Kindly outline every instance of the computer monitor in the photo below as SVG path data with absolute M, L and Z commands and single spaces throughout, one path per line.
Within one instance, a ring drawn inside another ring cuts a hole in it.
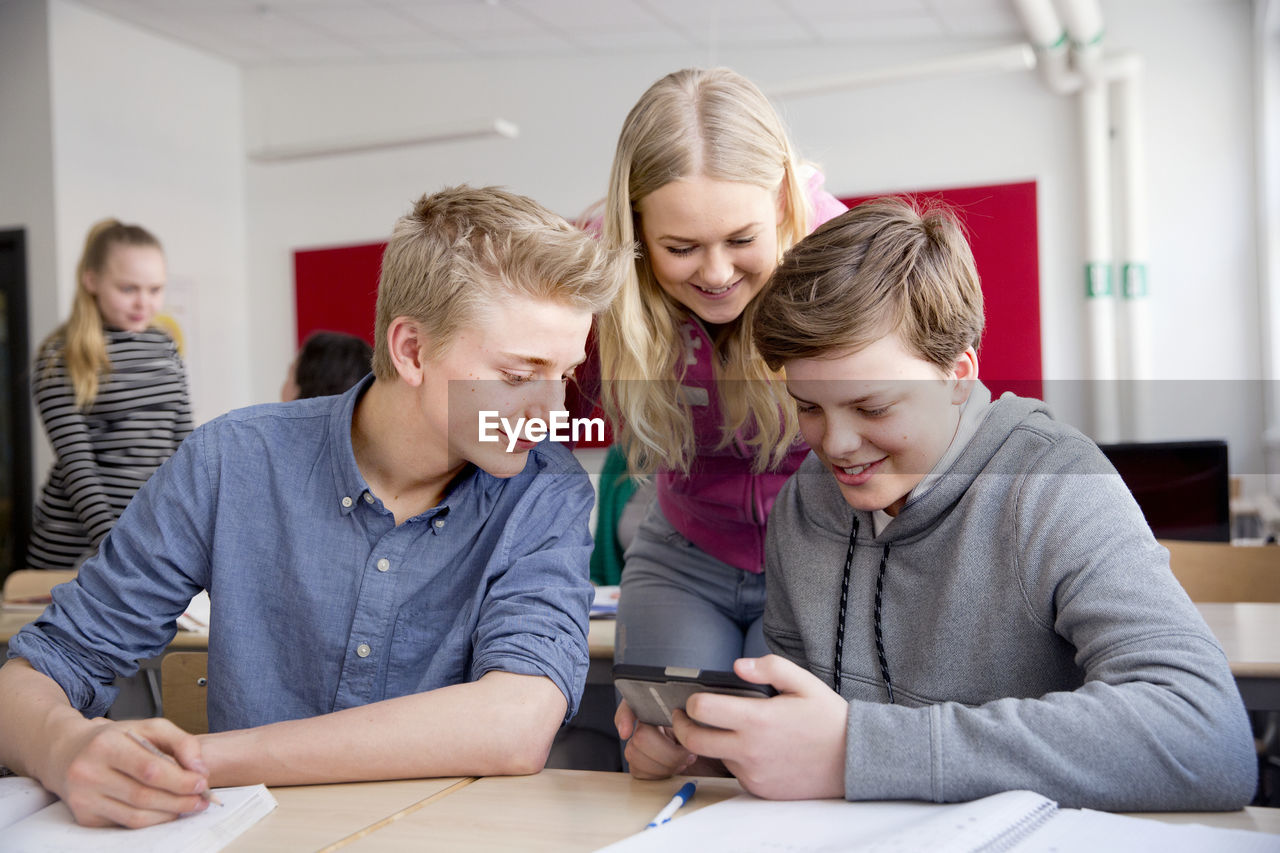
M 1123 443 L 1099 445 L 1129 487 L 1157 538 L 1208 541 L 1230 541 L 1228 446 L 1224 440 Z

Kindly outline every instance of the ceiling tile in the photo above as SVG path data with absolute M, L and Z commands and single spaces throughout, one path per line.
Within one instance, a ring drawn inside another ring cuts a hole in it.
M 611 0 L 607 2 L 584 3 L 580 0 L 507 0 L 529 18 L 539 21 L 548 28 L 565 31 L 606 33 L 627 30 L 651 31 L 665 28 L 665 23 L 644 6 L 630 0 Z
M 932 14 L 924 0 L 779 0 L 780 4 L 809 21 L 821 26 L 825 21 L 855 19 L 908 17 Z
M 460 58 L 469 54 L 462 46 L 451 41 L 427 35 L 417 38 L 378 39 L 364 43 L 367 53 L 372 56 L 390 59 L 426 59 L 430 60 Z
M 255 65 L 374 57 L 431 59 L 464 55 L 573 55 L 585 52 L 660 50 L 696 46 L 794 45 L 818 41 L 859 43 L 948 38 L 1021 38 L 1022 32 L 1009 0 L 73 0 L 125 21 L 236 62 Z
M 469 39 L 467 44 L 471 51 L 480 55 L 562 55 L 571 51 L 576 53 L 581 51 L 581 47 L 573 44 L 563 36 L 547 33 L 528 33 L 524 34 L 497 34 Z
M 931 0 L 930 5 L 946 31 L 952 35 L 966 37 L 996 38 L 1000 37 L 1025 38 L 1025 31 L 1011 3 L 1006 0 Z
M 349 40 L 375 41 L 384 38 L 397 38 L 404 39 L 409 36 L 425 36 L 429 33 L 420 22 L 396 9 L 385 9 L 371 4 L 353 5 L 297 4 L 280 10 L 290 18 L 306 22 L 330 34 L 340 35 Z
M 655 51 L 685 48 L 698 43 L 687 34 L 674 30 L 637 30 L 621 28 L 611 32 L 574 32 L 575 39 L 585 47 L 596 52 L 605 53 L 616 50 L 627 51 Z
M 822 40 L 828 42 L 846 41 L 867 43 L 880 41 L 933 40 L 945 37 L 947 33 L 936 16 L 920 15 L 913 17 L 874 18 L 851 18 L 823 21 L 820 32 Z
M 540 32 L 542 28 L 539 23 L 525 15 L 510 2 L 484 2 L 480 0 L 446 0 L 442 2 L 424 3 L 407 0 L 383 0 L 384 5 L 397 8 L 439 33 L 457 36 L 482 36 L 494 34 L 510 34 Z
M 715 0 L 642 0 L 654 13 L 673 27 L 687 34 L 700 44 L 712 43 L 737 45 L 805 41 L 813 37 L 813 32 L 800 22 L 787 8 L 773 0 L 734 0 L 730 2 Z

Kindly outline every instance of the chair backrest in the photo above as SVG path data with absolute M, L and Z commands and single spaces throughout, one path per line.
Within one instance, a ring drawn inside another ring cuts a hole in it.
M 6 603 L 47 603 L 52 587 L 74 579 L 77 575 L 77 570 L 44 570 L 20 569 L 12 572 L 6 577 L 3 588 L 3 598 Z
M 1194 602 L 1280 602 L 1280 546 L 1238 546 L 1225 543 L 1161 540 L 1161 544 L 1169 549 L 1171 570 Z
M 207 702 L 207 673 L 208 655 L 204 652 L 170 652 L 161 660 L 161 702 L 164 717 L 189 733 L 199 734 L 208 733 Z

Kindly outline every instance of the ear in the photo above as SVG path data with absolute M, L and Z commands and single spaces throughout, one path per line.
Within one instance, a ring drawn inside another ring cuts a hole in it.
M 970 346 L 956 358 L 952 366 L 950 380 L 953 384 L 952 395 L 952 402 L 957 405 L 963 404 L 968 398 L 974 384 L 978 378 L 978 360 L 974 349 Z
M 423 382 L 429 363 L 427 341 L 417 321 L 407 316 L 399 316 L 392 320 L 387 329 L 387 342 L 392 365 L 403 380 L 412 387 L 417 387 Z
M 97 273 L 92 270 L 85 270 L 81 276 L 81 282 L 85 290 L 92 295 L 98 295 L 99 281 Z

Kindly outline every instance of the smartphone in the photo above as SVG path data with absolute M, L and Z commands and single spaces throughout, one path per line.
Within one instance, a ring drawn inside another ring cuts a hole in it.
M 688 697 L 695 693 L 706 692 L 753 698 L 765 698 L 776 695 L 777 691 L 769 685 L 755 684 L 743 680 L 732 672 L 680 667 L 670 667 L 618 664 L 611 668 L 615 686 L 641 722 L 659 726 L 671 726 L 671 711 L 676 708 L 684 709 Z

